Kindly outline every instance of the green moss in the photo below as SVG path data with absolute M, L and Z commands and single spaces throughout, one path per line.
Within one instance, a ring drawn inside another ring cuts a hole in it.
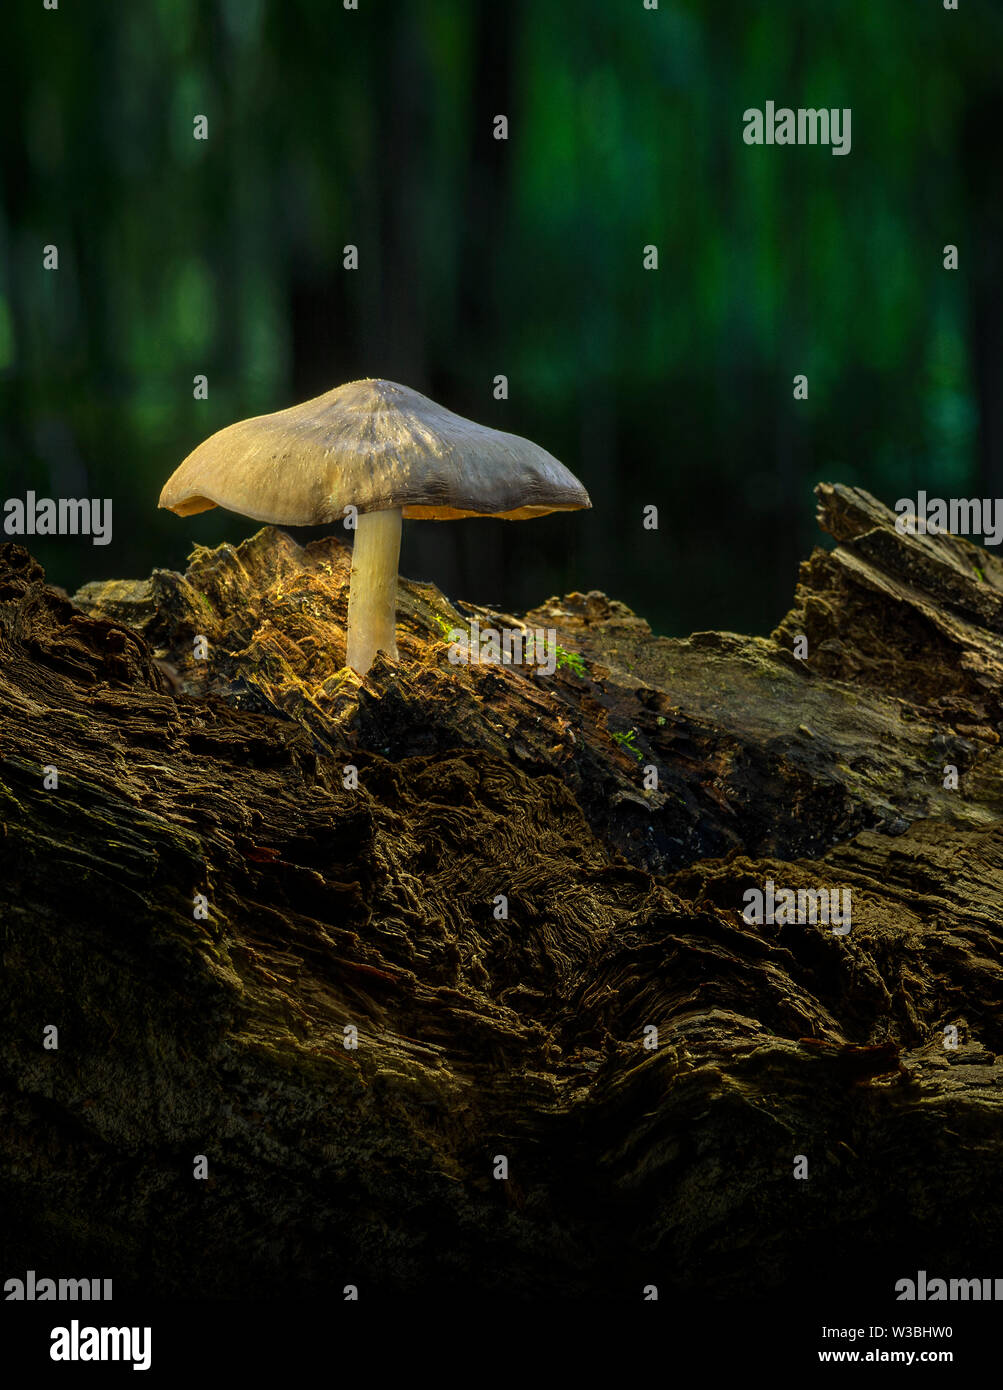
M 455 621 L 449 620 L 434 611 L 431 616 L 433 620 L 439 628 L 445 640 L 452 640 L 450 635 L 453 631 L 462 630 Z
M 569 666 L 579 678 L 585 679 L 587 675 L 587 668 L 583 657 L 579 654 L 571 653 L 558 644 L 556 648 L 558 669 L 564 666 Z
M 639 761 L 643 760 L 643 754 L 633 741 L 636 735 L 636 729 L 632 728 L 626 732 L 619 732 L 611 731 L 611 738 L 622 747 L 627 749 Z

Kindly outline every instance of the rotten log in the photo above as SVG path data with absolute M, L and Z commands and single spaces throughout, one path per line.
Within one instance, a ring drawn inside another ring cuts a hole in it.
M 271 527 L 238 546 L 196 550 L 185 573 L 87 585 L 71 599 L 52 589 L 25 549 L 0 546 L 0 867 L 3 895 L 0 1193 L 4 1269 L 101 1270 L 124 1292 L 201 1298 L 338 1296 L 346 1284 L 390 1294 L 636 1300 L 654 1283 L 662 1295 L 772 1297 L 857 1272 L 890 1299 L 893 1274 L 1000 1274 L 1003 1041 L 1003 752 L 1003 563 L 959 538 L 900 535 L 893 514 L 860 489 L 819 486 L 819 522 L 838 544 L 803 565 L 793 608 L 769 639 L 714 632 L 666 640 L 622 604 L 596 592 L 555 598 L 519 618 L 449 601 L 432 586 L 401 581 L 397 665 L 380 658 L 362 681 L 343 665 L 350 551 L 335 538 L 303 546 Z M 454 663 L 449 634 L 486 627 L 555 628 L 561 652 L 553 675 L 516 665 Z M 852 890 L 852 928 L 745 920 L 746 894 L 766 885 Z

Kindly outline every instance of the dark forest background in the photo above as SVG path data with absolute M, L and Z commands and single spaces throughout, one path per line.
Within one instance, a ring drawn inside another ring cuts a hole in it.
M 449 595 L 517 610 L 569 589 L 604 588 L 672 635 L 709 627 L 766 632 L 787 609 L 799 562 L 815 542 L 813 486 L 820 478 L 864 485 L 888 503 L 910 494 L 1003 496 L 1003 5 L 964 0 L 955 14 L 936 0 L 789 0 L 760 6 L 739 0 L 549 0 L 360 0 L 357 12 L 333 0 L 66 0 L 7 0 L 2 17 L 0 252 L 0 497 L 113 497 L 115 541 L 105 549 L 78 538 L 29 542 L 54 581 L 72 590 L 88 579 L 183 567 L 190 546 L 251 535 L 257 524 L 219 510 L 183 520 L 155 509 L 162 483 L 198 441 L 236 418 L 277 410 L 348 380 L 375 375 L 402 381 L 472 419 L 531 437 L 567 464 L 591 490 L 595 511 L 525 522 L 406 523 L 401 573 L 437 582 Z M 769 99 L 780 105 L 852 108 L 852 152 L 744 145 L 742 112 Z M 642 507 L 660 506 L 660 530 L 642 530 Z M 43 270 L 43 245 L 59 246 L 59 271 Z M 959 246 L 960 270 L 942 268 L 946 244 Z M 342 268 L 347 243 L 359 246 L 360 269 Z M 493 399 L 495 375 L 509 377 L 509 400 Z M 493 139 L 495 115 L 508 116 L 509 140 Z M 193 139 L 193 117 L 208 117 L 208 141 Z M 208 376 L 208 400 L 193 399 L 193 377 Z M 792 398 L 797 373 L 809 379 L 808 401 Z M 642 268 L 647 244 L 658 246 L 659 270 Z

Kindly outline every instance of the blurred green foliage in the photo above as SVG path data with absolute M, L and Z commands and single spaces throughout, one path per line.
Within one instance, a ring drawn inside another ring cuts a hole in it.
M 517 610 L 569 589 L 603 588 L 673 634 L 707 626 L 767 631 L 787 607 L 799 561 L 816 541 L 812 487 L 821 478 L 863 485 L 891 503 L 923 486 L 932 494 L 1001 494 L 1001 47 L 1003 12 L 988 0 L 966 0 L 957 14 L 931 0 L 836 6 L 829 0 L 661 0 L 656 12 L 636 0 L 362 0 L 356 12 L 329 0 L 93 0 L 85 6 L 18 4 L 5 15 L 7 72 L 0 90 L 0 496 L 112 496 L 116 539 L 106 550 L 69 538 L 31 544 L 57 584 L 183 565 L 191 543 L 241 539 L 256 523 L 217 511 L 182 520 L 155 509 L 161 484 L 201 438 L 239 417 L 272 411 L 362 375 L 399 379 L 478 421 L 532 437 L 568 464 L 592 492 L 594 511 L 514 525 L 487 521 L 406 526 L 401 570 L 459 597 Z M 853 151 L 744 145 L 742 112 L 766 103 L 852 108 Z M 642 507 L 659 505 L 660 530 L 642 530 Z M 43 245 L 59 246 L 59 271 L 42 270 Z M 943 270 L 945 244 L 959 245 L 960 270 Z M 345 245 L 359 246 L 359 271 L 342 268 Z M 796 374 L 809 376 L 809 400 L 792 399 Z M 509 116 L 510 139 L 492 138 L 498 113 Z M 659 270 L 642 269 L 647 244 L 658 246 Z M 208 376 L 208 400 L 193 399 L 193 377 Z M 508 376 L 509 400 L 494 400 L 495 375 Z M 197 114 L 208 117 L 208 140 L 192 138 Z

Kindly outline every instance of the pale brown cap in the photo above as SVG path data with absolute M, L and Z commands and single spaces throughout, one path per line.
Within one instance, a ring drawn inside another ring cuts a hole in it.
M 341 521 L 349 504 L 362 513 L 401 508 L 404 518 L 447 519 L 486 515 L 510 519 L 524 519 L 557 511 L 592 507 L 587 492 L 571 472 L 542 448 L 519 436 L 481 426 L 459 416 L 405 386 L 385 380 L 369 379 L 346 384 L 292 408 L 236 422 L 203 441 L 183 462 L 164 486 L 158 505 L 184 517 L 218 505 L 260 521 L 290 525 L 318 525 Z

